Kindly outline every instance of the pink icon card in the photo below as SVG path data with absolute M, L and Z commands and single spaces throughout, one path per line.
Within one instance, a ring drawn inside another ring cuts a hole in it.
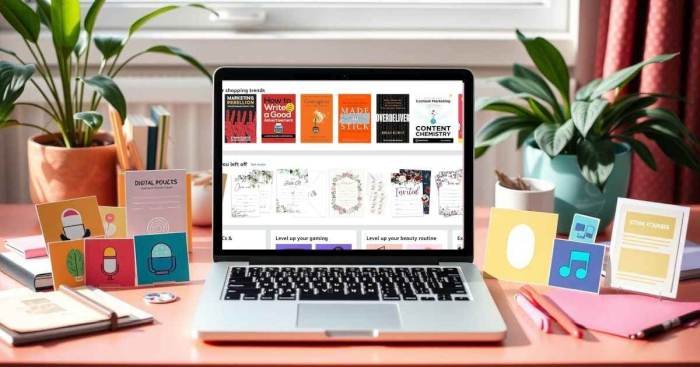
M 85 251 L 86 285 L 98 287 L 110 288 L 131 287 L 135 285 L 135 272 L 134 243 L 133 239 L 86 239 L 84 247 Z

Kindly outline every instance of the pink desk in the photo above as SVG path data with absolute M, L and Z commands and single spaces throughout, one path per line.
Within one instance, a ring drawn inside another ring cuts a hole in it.
M 593 364 L 606 365 L 629 364 L 661 365 L 700 364 L 700 327 L 678 331 L 653 342 L 628 340 L 594 332 L 586 332 L 585 339 L 577 340 L 565 335 L 540 333 L 513 302 L 513 296 L 518 288 L 517 284 L 488 280 L 488 286 L 508 326 L 507 339 L 501 344 L 444 344 L 434 345 L 418 344 L 389 346 L 364 344 L 319 345 L 309 344 L 276 344 L 272 345 L 250 344 L 211 345 L 193 339 L 191 327 L 193 314 L 211 261 L 209 229 L 198 229 L 194 237 L 194 252 L 191 265 L 192 283 L 185 285 L 160 288 L 178 294 L 182 299 L 176 303 L 164 305 L 145 305 L 141 299 L 146 289 L 127 290 L 112 292 L 118 297 L 153 314 L 157 321 L 154 325 L 24 347 L 12 348 L 0 342 L 0 366 L 17 365 L 128 365 L 410 365 L 580 365 Z M 7 237 L 39 233 L 32 205 L 0 205 L 0 237 Z M 481 258 L 486 234 L 488 210 L 478 208 L 476 224 L 477 264 Z M 681 284 L 680 298 L 686 300 L 700 300 L 700 281 L 686 281 Z M 18 284 L 0 272 L 0 289 L 15 288 Z M 700 240 L 700 225 L 695 223 L 691 232 L 694 240 Z M 700 206 L 690 218 L 700 216 Z

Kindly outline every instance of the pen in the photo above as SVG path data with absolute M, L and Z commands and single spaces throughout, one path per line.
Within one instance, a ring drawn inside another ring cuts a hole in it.
M 520 293 L 516 293 L 515 298 L 516 302 L 521 308 L 540 329 L 546 333 L 550 333 L 550 318 L 544 313 L 531 303 L 526 296 Z
M 556 321 L 571 335 L 577 338 L 581 338 L 583 335 L 582 331 L 578 327 L 559 307 L 547 298 L 542 295 L 529 285 L 525 285 L 521 287 L 520 291 L 534 300 L 536 304 L 540 307 Z
M 629 338 L 634 339 L 641 339 L 653 337 L 662 333 L 680 326 L 687 323 L 700 319 L 700 310 L 696 310 L 685 314 L 678 317 L 650 327 L 642 330 L 636 333 L 629 336 Z

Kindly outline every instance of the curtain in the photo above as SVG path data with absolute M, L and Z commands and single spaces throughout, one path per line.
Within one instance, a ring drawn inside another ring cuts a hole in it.
M 680 52 L 679 56 L 668 62 L 646 66 L 643 70 L 640 77 L 628 86 L 625 92 L 634 91 L 660 93 L 682 96 L 685 100 L 662 99 L 657 104 L 678 114 L 692 132 L 700 137 L 700 0 L 601 0 L 600 4 L 595 66 L 595 77 L 607 76 L 615 71 L 658 54 Z M 645 200 L 672 203 L 700 203 L 700 173 L 675 164 L 652 142 L 649 146 L 657 164 L 657 171 L 650 170 L 635 154 L 633 158 L 629 197 Z

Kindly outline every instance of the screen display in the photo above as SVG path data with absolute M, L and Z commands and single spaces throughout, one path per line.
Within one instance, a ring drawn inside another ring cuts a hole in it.
M 222 211 L 223 250 L 304 250 L 308 251 L 389 250 L 441 250 L 462 248 L 464 213 L 464 85 L 463 81 L 329 80 L 240 81 L 224 80 L 222 84 Z

